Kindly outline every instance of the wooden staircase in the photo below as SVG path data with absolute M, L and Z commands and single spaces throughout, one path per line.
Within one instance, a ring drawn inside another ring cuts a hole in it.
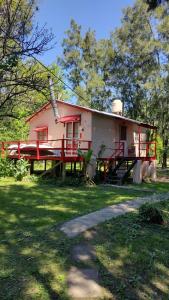
M 132 182 L 132 180 L 131 173 L 133 168 L 137 162 L 137 159 L 135 158 L 131 159 L 127 158 L 122 158 L 117 161 L 115 167 L 114 167 L 110 164 L 107 168 L 107 170 L 105 178 L 105 183 L 121 185 L 127 182 Z

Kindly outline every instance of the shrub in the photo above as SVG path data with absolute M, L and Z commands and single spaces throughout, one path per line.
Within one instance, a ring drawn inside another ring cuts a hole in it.
M 14 162 L 6 158 L 7 159 L 0 159 L 0 177 L 7 177 L 14 176 L 15 172 L 15 166 Z
M 17 181 L 22 181 L 23 177 L 27 175 L 29 164 L 27 160 L 21 159 L 22 160 L 18 160 L 16 164 L 15 170 L 14 177 Z
M 142 222 L 158 224 L 163 224 L 164 222 L 162 213 L 159 209 L 155 207 L 152 204 L 146 203 L 139 208 L 139 217 Z

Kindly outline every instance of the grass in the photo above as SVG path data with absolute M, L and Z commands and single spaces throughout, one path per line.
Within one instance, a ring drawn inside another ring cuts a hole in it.
M 133 300 L 151 300 L 169 300 L 169 253 L 168 249 L 169 245 L 169 201 L 155 205 L 162 210 L 165 216 L 166 224 L 162 226 L 158 225 L 141 224 L 138 220 L 137 214 L 128 214 L 105 223 L 97 227 L 95 236 L 91 242 L 96 250 L 96 259 L 95 263 L 98 270 L 101 284 L 107 291 L 111 295 L 111 299 L 120 300 L 124 300 L 128 299 Z M 84 238 L 80 238 L 81 242 Z
M 134 184 L 130 185 L 130 186 L 143 191 L 143 190 L 155 193 L 162 193 L 169 192 L 169 182 L 150 182 L 146 183 L 143 183 L 139 185 Z
M 97 187 L 82 187 L 78 188 L 64 187 L 57 187 L 53 185 L 41 185 L 31 182 L 18 183 L 11 179 L 2 179 L 0 183 L 0 263 L 1 267 L 0 272 L 0 299 L 10 300 L 17 299 L 36 299 L 44 300 L 60 298 L 61 299 L 67 299 L 65 284 L 66 273 L 71 263 L 69 259 L 72 240 L 71 241 L 61 234 L 58 228 L 62 222 L 75 217 L 103 207 L 137 197 L 146 194 L 139 191 L 128 191 L 117 189 Z
M 0 287 L 0 299 L 7 300 L 30 300 L 69 299 L 67 295 L 66 282 L 67 272 L 72 264 L 70 250 L 74 244 L 78 242 L 78 239 L 71 240 L 65 237 L 59 230 L 59 226 L 65 221 L 103 207 L 148 194 L 147 192 L 127 190 L 115 188 L 91 187 L 80 187 L 76 188 L 68 187 L 57 187 L 53 185 L 46 185 L 29 182 L 17 183 L 13 179 L 0 179 Z M 115 259 L 125 258 L 125 255 L 132 254 L 132 243 L 137 241 L 131 238 L 134 229 L 129 233 L 132 219 L 119 218 L 115 223 L 108 223 L 99 228 L 100 237 L 94 241 L 97 250 L 98 260 L 98 266 L 101 271 L 102 284 L 106 286 L 110 278 L 103 275 L 106 269 L 113 269 L 111 258 L 116 266 Z M 163 236 L 168 234 L 165 229 L 155 229 L 155 234 L 152 233 L 154 229 L 148 228 L 147 237 L 151 234 L 151 239 L 158 233 L 157 241 L 161 241 Z M 165 258 L 165 246 L 166 239 L 162 243 L 164 254 L 161 256 Z M 135 253 L 134 267 L 136 272 L 137 265 L 135 265 L 136 257 Z M 124 269 L 127 275 L 128 265 Z M 105 270 L 100 267 L 105 265 Z M 137 250 L 140 248 L 138 243 Z M 116 275 L 118 278 L 118 271 Z M 123 271 L 123 265 L 121 271 Z
M 167 177 L 165 178 L 169 179 L 169 168 L 161 169 L 163 168 L 158 168 L 157 170 L 157 174 L 159 178 L 163 177 Z

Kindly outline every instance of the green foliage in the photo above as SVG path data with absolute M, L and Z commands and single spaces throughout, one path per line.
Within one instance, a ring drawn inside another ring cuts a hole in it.
M 63 56 L 58 59 L 59 64 L 68 72 L 68 78 L 74 88 L 78 94 L 78 102 L 83 105 L 102 110 L 109 108 L 111 102 L 112 92 L 112 88 L 105 84 L 108 79 L 109 58 L 113 56 L 114 52 L 112 48 L 109 40 L 103 40 L 97 41 L 95 36 L 95 32 L 89 29 L 83 36 L 81 31 L 81 27 L 73 20 L 71 20 L 70 29 L 67 30 L 66 35 L 64 39 L 62 44 L 63 48 Z M 105 55 L 108 51 L 109 56 Z
M 152 10 L 156 9 L 159 5 L 165 2 L 168 2 L 168 0 L 146 0 L 147 3 L 149 7 L 149 10 Z
M 22 181 L 23 178 L 27 175 L 28 171 L 29 164 L 28 161 L 27 161 L 23 159 L 17 161 L 16 164 L 13 161 L 6 158 L 7 159 L 0 159 L 0 177 L 13 177 L 18 181 Z
M 3 141 L 4 141 L 26 140 L 28 137 L 29 126 L 28 125 L 25 121 L 25 118 L 21 117 L 23 118 L 15 119 L 6 118 L 6 120 L 1 122 L 0 135 L 0 140 Z M 19 113 L 18 114 L 19 116 Z
M 92 157 L 93 151 L 94 150 L 90 149 L 86 152 L 82 152 L 81 149 L 78 149 L 78 156 L 81 156 L 83 159 L 83 165 L 82 172 L 85 179 L 86 180 L 88 179 L 87 168 L 89 164 Z
M 78 151 L 78 156 L 79 156 L 83 157 L 84 161 L 88 164 L 90 162 L 93 152 L 93 151 L 94 150 L 90 149 L 86 152 L 82 152 L 81 148 L 80 150 L 79 148 L 78 150 L 77 153 Z
M 157 147 L 157 150 L 156 148 L 157 154 L 157 160 L 161 165 L 162 161 L 162 158 L 164 149 L 163 144 L 162 138 L 158 135 L 156 141 L 157 145 L 156 143 Z
M 0 177 L 9 177 L 14 176 L 15 172 L 15 167 L 14 162 L 6 158 L 7 159 L 0 159 Z
M 163 221 L 163 216 L 161 211 L 153 205 L 148 203 L 144 203 L 139 209 L 139 217 L 142 222 L 152 223 L 159 224 L 163 224 L 164 220 Z
M 109 39 L 96 40 L 95 31 L 89 30 L 83 35 L 81 27 L 72 20 L 70 27 L 63 42 L 63 57 L 59 59 L 60 64 L 68 72 L 68 78 L 80 96 L 78 100 L 81 104 L 103 110 L 110 109 L 112 98 L 117 97 L 122 99 L 124 106 L 125 114 L 132 118 L 148 123 L 157 125 L 159 134 L 163 140 L 163 146 L 167 150 L 163 152 L 163 158 L 168 155 L 167 148 L 169 137 L 169 112 L 168 108 L 169 90 L 169 37 L 168 33 L 169 23 L 169 4 L 161 5 L 153 10 L 149 10 L 150 3 L 157 3 L 157 1 L 150 1 L 136 0 L 133 5 L 126 8 L 123 12 L 123 16 L 121 22 L 121 26 L 112 32 Z
M 28 171 L 29 164 L 27 160 L 21 159 L 17 161 L 15 168 L 14 178 L 18 181 L 22 181 L 22 179 L 25 178 L 23 177 L 27 175 Z
M 20 101 L 19 105 L 15 107 L 14 112 L 18 119 L 13 119 L 9 117 L 4 117 L 6 118 L 1 120 L 0 137 L 0 141 L 13 140 L 26 140 L 28 137 L 29 127 L 26 122 L 26 118 L 33 113 L 38 109 L 45 103 L 50 99 L 49 93 L 48 82 L 46 71 L 40 64 L 31 61 L 27 61 L 27 63 L 24 68 L 20 64 L 20 72 L 25 72 L 25 68 L 27 69 L 31 68 L 31 72 L 38 74 L 39 79 L 43 82 L 44 86 L 41 90 L 41 93 L 35 90 L 27 91 L 27 94 L 22 97 L 20 95 Z M 55 95 L 57 99 L 66 99 L 69 97 L 69 93 L 64 90 L 63 84 L 54 77 L 55 76 L 63 77 L 59 67 L 55 63 L 48 67 L 53 73 L 54 75 L 50 75 L 53 81 Z
M 19 299 L 26 300 L 30 299 L 43 300 L 55 299 L 66 300 L 70 299 L 67 293 L 67 272 L 71 267 L 74 262 L 71 258 L 70 253 L 70 249 L 78 243 L 79 239 L 71 239 L 66 237 L 59 229 L 64 222 L 74 218 L 105 207 L 105 206 L 133 199 L 137 196 L 143 194 L 142 192 L 125 191 L 117 188 L 106 189 L 98 186 L 86 187 L 62 187 L 40 184 L 32 182 L 17 182 L 10 178 L 0 180 L 0 210 L 1 214 L 0 221 L 1 234 L 0 253 L 0 273 L 1 279 L 0 300 Z M 122 231 L 122 237 L 124 237 L 124 229 L 120 223 L 117 229 L 112 231 L 118 233 Z M 121 239 L 117 237 L 117 241 L 113 245 L 112 250 L 117 243 Z M 49 290 L 51 285 L 55 285 L 53 291 Z M 113 239 L 115 234 L 111 233 L 110 237 Z M 107 243 L 112 239 L 107 238 Z M 35 276 L 38 280 L 31 279 Z M 124 252 L 124 247 L 130 243 L 122 246 Z M 102 266 L 104 266 L 104 261 L 102 260 Z M 108 252 L 104 250 L 104 255 Z M 103 241 L 102 246 L 106 244 Z M 44 271 L 42 273 L 42 264 Z

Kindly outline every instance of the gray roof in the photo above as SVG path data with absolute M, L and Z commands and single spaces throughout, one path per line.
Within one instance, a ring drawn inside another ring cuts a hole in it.
M 93 112 L 94 113 L 100 114 L 106 116 L 111 117 L 122 120 L 134 123 L 140 125 L 140 126 L 149 128 L 156 129 L 157 127 L 153 125 L 139 121 L 129 118 L 113 113 L 105 112 L 106 111 L 101 111 L 94 109 L 86 107 L 84 107 L 79 105 L 73 104 L 66 102 L 62 102 L 64 101 L 57 100 L 57 102 L 66 104 L 77 108 L 82 109 Z
M 107 117 L 112 117 L 117 119 L 126 121 L 134 123 L 140 125 L 140 126 L 154 129 L 158 128 L 156 126 L 145 123 L 129 118 L 113 113 L 105 112 L 106 111 L 101 111 L 94 109 L 78 105 L 74 104 L 73 104 L 59 100 L 56 100 L 56 102 L 60 103 L 77 108 L 92 112 L 93 113 L 95 113 L 103 115 Z M 49 101 L 27 119 L 27 122 L 31 120 L 36 114 L 40 112 L 44 109 L 49 105 L 51 105 L 51 102 Z

